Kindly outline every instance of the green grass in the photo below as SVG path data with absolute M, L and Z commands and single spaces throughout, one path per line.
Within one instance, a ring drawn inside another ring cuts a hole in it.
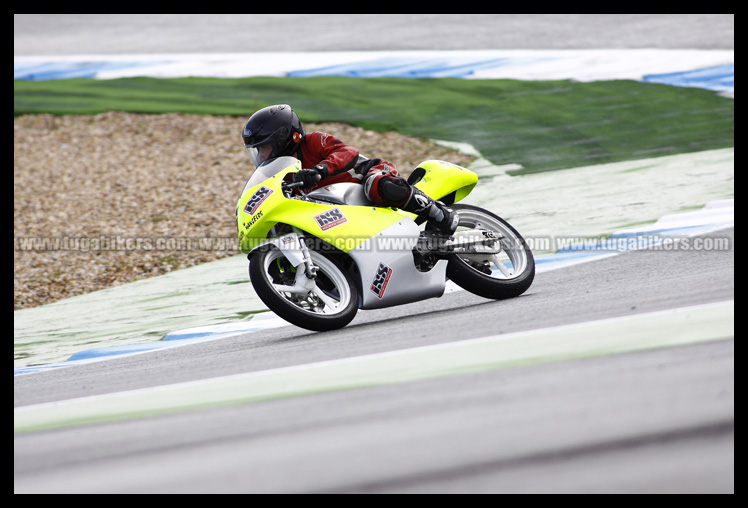
M 169 79 L 135 78 L 111 80 L 78 79 L 46 81 L 14 81 L 14 115 L 41 113 L 89 115 L 111 110 L 153 114 L 170 112 L 247 117 L 254 111 L 271 103 L 290 103 L 305 122 L 343 122 L 378 131 L 395 130 L 412 136 L 470 143 L 495 164 L 520 163 L 526 172 L 544 171 L 575 166 L 643 158 L 734 146 L 734 101 L 705 90 L 623 80 L 596 82 L 432 79 L 317 77 L 313 78 L 252 78 L 238 79 L 192 78 Z

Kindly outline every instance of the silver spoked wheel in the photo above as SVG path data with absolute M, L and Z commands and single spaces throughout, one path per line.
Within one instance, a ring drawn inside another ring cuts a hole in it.
M 276 249 L 270 252 L 264 259 L 264 270 L 272 281 L 272 287 L 279 295 L 303 311 L 315 314 L 334 315 L 343 311 L 350 302 L 352 297 L 351 290 L 345 276 L 336 265 L 321 255 L 312 254 L 313 262 L 318 268 L 316 279 L 308 279 L 303 271 L 294 269 L 280 251 Z
M 526 250 L 524 241 L 515 230 L 499 218 L 488 215 L 485 211 L 460 208 L 458 231 L 462 229 L 476 229 L 492 231 L 500 238 L 501 250 L 498 254 L 458 254 L 457 256 L 481 272 L 494 278 L 508 280 L 522 276 L 528 266 L 529 259 L 529 249 Z
M 265 305 L 281 317 L 298 326 L 316 331 L 329 330 L 345 326 L 354 318 L 358 308 L 358 293 L 348 274 L 334 261 L 317 252 L 311 251 L 312 263 L 317 268 L 316 275 L 313 279 L 308 278 L 302 266 L 295 268 L 278 248 L 272 246 L 268 246 L 252 252 L 249 257 L 250 263 L 249 269 L 250 279 L 256 292 Z
M 451 207 L 459 214 L 458 232 L 465 229 L 473 229 L 491 231 L 499 238 L 501 249 L 486 249 L 487 252 L 464 252 L 453 254 L 448 258 L 447 277 L 464 289 L 473 293 L 487 298 L 500 299 L 516 297 L 525 292 L 533 282 L 535 273 L 534 256 L 522 237 L 508 222 L 492 212 L 470 205 L 456 204 Z

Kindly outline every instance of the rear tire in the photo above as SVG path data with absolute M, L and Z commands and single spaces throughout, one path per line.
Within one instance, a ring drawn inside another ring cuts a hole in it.
M 472 205 L 456 204 L 449 207 L 459 214 L 458 229 L 462 227 L 487 229 L 502 234 L 501 242 L 502 246 L 501 259 L 486 260 L 485 255 L 471 254 L 453 254 L 448 257 L 447 274 L 448 278 L 467 291 L 486 298 L 503 299 L 519 296 L 529 288 L 534 280 L 535 270 L 534 256 L 522 237 L 509 223 L 494 213 Z M 502 268 L 507 274 L 498 269 L 498 262 L 502 263 Z
M 256 293 L 267 307 L 282 318 L 299 327 L 315 331 L 323 331 L 342 328 L 352 321 L 358 310 L 358 292 L 349 274 L 335 261 L 318 252 L 311 251 L 312 263 L 319 268 L 314 283 L 314 291 L 306 295 L 282 290 L 294 286 L 296 270 L 277 247 L 270 245 L 254 250 L 249 256 L 249 276 Z

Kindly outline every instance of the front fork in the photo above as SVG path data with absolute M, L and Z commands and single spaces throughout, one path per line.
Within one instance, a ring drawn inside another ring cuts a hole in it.
M 301 252 L 302 250 L 303 261 L 305 268 L 304 273 L 308 279 L 313 280 L 316 278 L 318 267 L 313 264 L 310 252 L 306 244 L 305 240 L 303 236 L 297 232 L 294 232 L 297 236 Z
M 313 264 L 311 254 L 302 232 L 294 227 L 292 232 L 267 242 L 275 245 L 297 270 L 297 278 L 300 271 L 305 275 L 307 279 L 312 280 L 316 278 L 318 267 Z M 298 269 L 303 265 L 303 271 Z

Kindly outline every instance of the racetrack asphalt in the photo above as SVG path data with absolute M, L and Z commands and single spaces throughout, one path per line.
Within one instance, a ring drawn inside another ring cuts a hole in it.
M 734 340 L 727 340 L 440 378 L 378 387 L 357 389 L 20 435 L 15 436 L 15 492 L 709 492 L 730 492 L 734 487 Z M 734 251 L 636 251 L 539 275 L 525 296 L 496 303 L 462 292 L 402 307 L 361 313 L 347 329 L 315 334 L 290 327 L 152 353 L 14 378 L 17 406 L 296 365 L 485 336 L 734 299 Z M 732 230 L 721 230 L 711 236 L 732 235 Z

